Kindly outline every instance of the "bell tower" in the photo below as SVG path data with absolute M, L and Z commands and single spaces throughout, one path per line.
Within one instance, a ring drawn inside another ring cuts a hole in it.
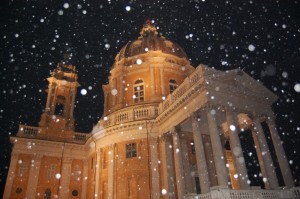
M 47 91 L 48 93 L 45 111 L 42 115 L 39 124 L 40 127 L 47 127 L 47 134 L 52 137 L 65 137 L 66 133 L 63 132 L 74 132 L 74 111 L 76 91 L 78 86 L 80 86 L 77 80 L 77 76 L 75 66 L 65 61 L 58 64 L 56 69 L 52 72 L 52 76 L 47 79 L 49 83 Z

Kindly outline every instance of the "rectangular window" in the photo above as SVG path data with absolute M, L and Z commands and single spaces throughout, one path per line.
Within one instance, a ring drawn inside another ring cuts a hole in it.
M 56 165 L 54 164 L 50 164 L 48 167 L 47 174 L 47 178 L 50 179 L 54 178 L 55 177 Z
M 134 102 L 136 103 L 143 102 L 144 100 L 144 85 L 143 80 L 137 80 L 136 82 L 135 80 L 134 89 Z
M 137 156 L 136 143 L 129 143 L 131 144 L 126 144 L 126 158 L 130 158 L 135 157 Z
M 24 162 L 23 162 L 19 165 L 19 169 L 18 173 L 19 177 L 21 177 L 26 176 L 28 169 L 28 164 Z

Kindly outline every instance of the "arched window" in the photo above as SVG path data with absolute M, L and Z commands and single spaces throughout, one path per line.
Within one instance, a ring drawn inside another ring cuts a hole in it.
M 47 188 L 44 193 L 44 199 L 51 199 L 51 192 L 50 188 Z
M 144 100 L 144 84 L 143 80 L 139 80 L 141 79 L 137 80 L 136 80 L 134 84 L 134 96 L 133 94 L 134 102 L 136 103 L 143 102 Z
M 178 86 L 177 82 L 176 81 L 176 80 L 171 79 L 169 82 L 170 93 L 172 93 Z
M 65 97 L 60 95 L 58 97 L 57 95 L 55 110 L 55 115 L 63 115 L 65 106 Z

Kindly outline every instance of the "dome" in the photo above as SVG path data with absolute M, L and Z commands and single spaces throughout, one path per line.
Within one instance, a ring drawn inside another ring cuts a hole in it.
M 136 40 L 131 42 L 128 42 L 121 50 L 117 55 L 115 59 L 116 61 L 120 61 L 121 59 L 130 57 L 146 53 L 149 51 L 161 51 L 164 53 L 176 56 L 180 58 L 184 58 L 188 59 L 186 54 L 182 48 L 177 44 L 159 35 L 155 27 L 149 22 L 143 26 L 143 27 L 140 33 L 140 37 Z

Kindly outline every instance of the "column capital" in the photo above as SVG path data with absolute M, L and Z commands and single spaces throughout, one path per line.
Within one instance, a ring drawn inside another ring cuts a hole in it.
M 167 132 L 168 133 L 165 133 L 159 137 L 160 140 L 164 142 L 168 141 L 171 137 L 171 133 Z
M 180 126 L 173 126 L 170 131 L 171 134 L 178 134 L 180 132 L 181 128 Z

